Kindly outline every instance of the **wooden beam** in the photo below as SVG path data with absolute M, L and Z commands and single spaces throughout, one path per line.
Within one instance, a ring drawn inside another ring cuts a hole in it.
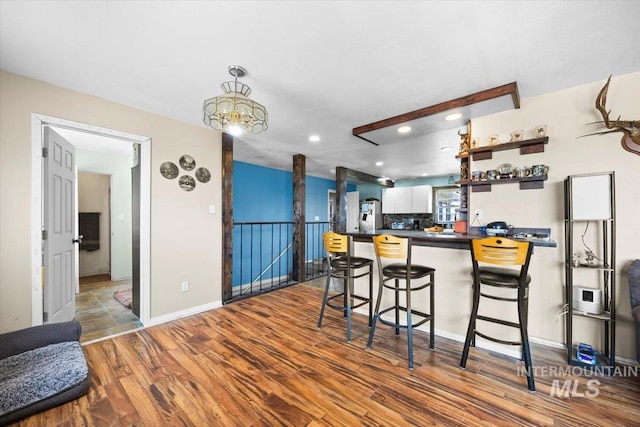
M 433 105 L 396 116 L 354 128 L 352 131 L 353 135 L 359 135 L 364 133 L 391 126 L 450 110 L 450 109 L 462 107 L 507 95 L 511 96 L 514 104 L 514 108 L 520 109 L 520 100 L 516 81 L 508 84 L 507 84 L 448 101 Z
M 347 169 L 343 167 L 336 167 L 336 215 L 335 213 L 336 221 L 336 227 L 335 231 L 339 233 L 346 233 L 347 203 Z
M 222 302 L 228 301 L 232 296 L 233 255 L 233 185 L 233 136 L 224 132 L 222 135 L 222 177 L 221 181 L 222 195 L 222 205 L 221 209 L 222 217 L 222 232 L 223 236 L 222 243 Z
M 293 279 L 299 282 L 305 281 L 305 230 L 306 216 L 305 212 L 306 196 L 306 157 L 300 153 L 293 156 Z
M 344 168 L 346 171 L 346 178 L 348 183 L 351 180 L 355 180 L 363 183 L 376 184 L 386 187 L 394 187 L 394 184 L 391 180 L 387 179 L 382 180 L 382 179 L 376 176 L 372 175 L 352 169 Z

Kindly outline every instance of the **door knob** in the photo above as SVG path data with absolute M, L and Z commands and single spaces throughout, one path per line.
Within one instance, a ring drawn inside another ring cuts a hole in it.
M 83 237 L 83 235 L 79 235 L 78 237 L 73 239 L 72 242 L 74 243 L 78 243 L 78 244 L 82 243 Z

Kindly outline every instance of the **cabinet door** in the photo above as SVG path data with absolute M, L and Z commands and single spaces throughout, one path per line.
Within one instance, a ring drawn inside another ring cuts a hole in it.
M 419 186 L 409 187 L 412 189 L 411 200 L 411 213 L 432 213 L 432 197 L 433 191 L 431 185 L 423 185 Z
M 382 213 L 388 214 L 399 213 L 411 213 L 411 187 L 398 187 L 396 188 L 386 188 L 382 190 Z

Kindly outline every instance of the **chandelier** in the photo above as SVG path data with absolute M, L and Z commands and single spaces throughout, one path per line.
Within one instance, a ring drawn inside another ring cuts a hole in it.
M 258 134 L 268 129 L 268 115 L 265 107 L 249 98 L 251 91 L 250 87 L 238 81 L 238 77 L 245 77 L 246 69 L 237 65 L 228 66 L 229 73 L 235 77 L 235 81 L 227 81 L 220 85 L 224 94 L 205 100 L 203 107 L 203 120 L 205 124 L 216 130 L 230 133 L 235 136 L 243 134 Z

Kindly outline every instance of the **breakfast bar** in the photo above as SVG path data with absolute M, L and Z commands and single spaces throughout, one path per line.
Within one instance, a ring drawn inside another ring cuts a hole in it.
M 471 239 L 484 237 L 478 229 L 472 228 L 470 233 L 437 233 L 415 230 L 380 230 L 373 232 L 349 233 L 354 239 L 354 256 L 376 259 L 372 241 L 373 235 L 388 234 L 412 238 L 412 262 L 436 268 L 435 307 L 436 352 L 438 335 L 464 343 L 472 305 L 472 266 L 469 248 Z M 530 269 L 533 280 L 531 284 L 530 313 L 531 335 L 535 337 L 536 316 L 547 316 L 544 296 L 546 284 L 538 279 L 544 276 L 536 272 L 548 267 L 551 251 L 537 249 L 556 248 L 556 242 L 549 238 L 525 237 L 513 240 L 532 241 L 536 250 L 531 260 Z M 493 343 L 479 339 L 476 346 L 485 348 L 515 357 L 520 357 L 520 349 Z M 488 331 L 496 335 L 502 335 L 506 339 L 518 339 L 516 331 L 506 330 L 499 325 L 489 325 Z M 484 306 L 485 310 L 500 312 L 505 311 L 498 301 L 489 301 Z M 516 235 L 532 236 L 545 229 L 514 229 Z M 429 300 L 416 299 L 412 302 L 417 309 L 428 310 Z M 367 293 L 368 282 L 355 280 L 355 291 Z M 377 268 L 374 268 L 374 294 L 376 296 L 379 282 Z M 506 313 L 507 318 L 511 315 L 517 321 L 517 313 L 514 309 L 513 313 Z

